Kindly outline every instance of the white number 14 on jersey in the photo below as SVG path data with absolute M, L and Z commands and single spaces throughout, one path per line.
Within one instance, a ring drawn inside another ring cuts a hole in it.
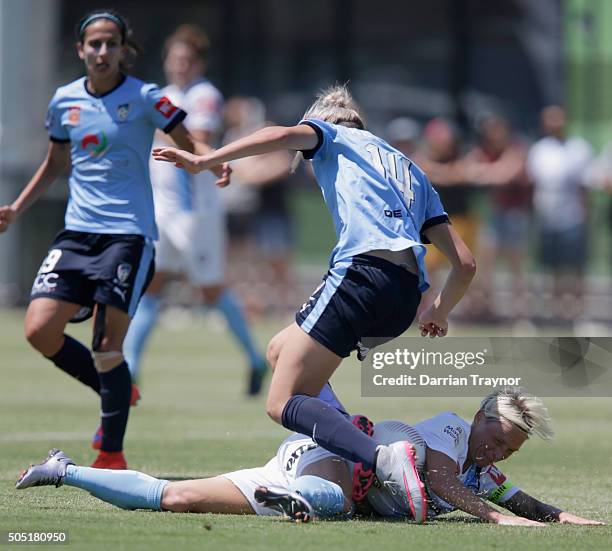
M 380 148 L 373 144 L 368 144 L 365 148 L 370 154 L 375 168 L 383 178 L 390 177 L 402 193 L 410 207 L 414 199 L 414 193 L 412 189 L 412 176 L 410 172 L 410 161 L 405 157 L 389 152 L 384 156 Z

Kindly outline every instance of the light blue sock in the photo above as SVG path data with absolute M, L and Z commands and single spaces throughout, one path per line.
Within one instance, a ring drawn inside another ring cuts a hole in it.
M 253 340 L 246 320 L 240 305 L 232 292 L 226 289 L 222 293 L 214 306 L 222 312 L 232 333 L 239 342 L 247 356 L 251 367 L 254 368 L 265 368 L 265 361 L 262 355 L 257 349 Z
M 135 315 L 130 324 L 123 346 L 124 356 L 134 382 L 138 377 L 141 364 L 141 358 L 147 341 L 158 319 L 159 308 L 161 300 L 157 297 L 145 294 L 141 299 Z
M 342 490 L 339 485 L 335 483 L 316 476 L 309 475 L 305 475 L 297 478 L 289 487 L 290 491 L 298 493 L 308 501 L 313 508 L 317 516 L 321 518 L 328 518 L 340 515 L 343 511 L 345 498 Z
M 66 470 L 64 481 L 66 485 L 77 487 L 85 490 L 97 498 L 123 509 L 144 509 L 161 510 L 161 504 L 162 492 L 168 481 L 158 479 L 136 471 L 99 469 L 69 465 Z

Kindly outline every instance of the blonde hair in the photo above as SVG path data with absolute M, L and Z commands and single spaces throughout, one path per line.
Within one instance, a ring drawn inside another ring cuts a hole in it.
M 505 419 L 530 435 L 535 434 L 545 440 L 553 439 L 554 432 L 548 410 L 540 399 L 526 392 L 522 387 L 505 387 L 488 395 L 481 403 L 480 410 L 484 413 L 486 418 L 493 419 Z
M 337 124 L 353 128 L 365 129 L 364 118 L 348 89 L 346 85 L 341 85 L 337 84 L 323 90 L 317 95 L 315 101 L 307 110 L 303 116 L 304 119 L 311 118 L 319 119 L 333 124 Z M 303 159 L 303 152 L 297 151 L 291 164 L 291 173 L 295 172 L 299 164 Z
M 361 129 L 365 129 L 364 118 L 352 97 L 346 85 L 334 85 L 320 92 L 317 96 L 315 101 L 307 110 L 303 118 L 316 118 L 334 124 L 338 124 Z

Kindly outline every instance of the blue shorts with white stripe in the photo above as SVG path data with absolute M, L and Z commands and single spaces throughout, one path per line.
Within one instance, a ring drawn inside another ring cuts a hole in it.
M 421 297 L 418 277 L 405 269 L 386 260 L 363 254 L 336 262 L 324 277 L 322 283 L 296 314 L 296 323 L 307 333 L 318 342 L 339 356 L 346 357 L 357 348 L 360 341 L 366 339 L 381 344 L 402 334 L 413 322 Z

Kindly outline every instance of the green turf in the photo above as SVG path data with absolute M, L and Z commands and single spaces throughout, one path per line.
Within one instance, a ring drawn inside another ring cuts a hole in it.
M 32 461 L 39 461 L 51 446 L 61 447 L 79 462 L 87 464 L 95 455 L 87 446 L 97 422 L 98 403 L 95 395 L 64 375 L 29 348 L 22 337 L 22 311 L 0 311 L 0 530 L 69 530 L 71 549 L 212 549 L 216 550 L 327 549 L 336 551 L 366 549 L 511 549 L 519 551 L 549 549 L 610 549 L 612 531 L 610 527 L 582 528 L 556 525 L 540 529 L 501 527 L 472 522 L 466 515 L 457 513 L 423 526 L 400 523 L 363 521 L 327 522 L 297 525 L 270 518 L 121 511 L 73 488 L 45 488 L 16 492 L 12 486 L 19 469 Z M 213 324 L 198 321 L 185 327 L 158 329 L 146 359 L 141 404 L 132 411 L 126 444 L 129 467 L 164 477 L 204 476 L 244 467 L 258 466 L 274 454 L 286 431 L 265 418 L 263 400 L 244 400 L 244 363 L 229 338 Z M 534 439 L 502 467 L 511 480 L 533 495 L 582 515 L 612 522 L 612 431 L 610 424 L 612 405 L 607 400 L 548 400 L 559 434 L 552 446 Z M 336 387 L 351 411 L 368 413 L 373 419 L 396 418 L 413 421 L 450 408 L 465 416 L 474 413 L 476 399 L 360 399 L 358 363 L 351 359 L 336 373 Z M 258 337 L 263 344 L 277 327 L 275 323 L 258 326 Z M 75 333 L 86 339 L 88 326 L 79 326 Z

